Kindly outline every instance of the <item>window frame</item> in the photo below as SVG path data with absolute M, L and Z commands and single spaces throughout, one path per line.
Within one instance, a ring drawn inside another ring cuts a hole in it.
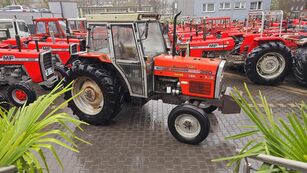
M 250 10 L 255 11 L 264 9 L 263 8 L 263 1 L 251 1 L 250 4 Z M 256 9 L 252 9 L 252 3 L 256 3 Z M 258 8 L 259 6 L 260 3 L 260 8 Z
M 90 24 L 87 26 L 93 30 L 90 33 L 92 34 L 94 32 L 94 28 L 92 28 L 97 26 L 102 27 L 106 27 L 107 35 L 107 40 L 106 40 L 108 43 L 108 53 L 99 52 L 107 55 L 111 55 L 112 54 L 111 45 L 109 44 L 110 40 L 109 35 L 109 25 L 108 27 L 107 23 L 103 23 L 101 24 Z M 92 38 L 93 40 L 92 36 L 90 36 L 88 35 L 87 41 L 90 45 L 90 47 L 94 46 L 93 45 L 93 43 L 91 42 L 93 42 Z M 88 48 L 90 49 L 88 51 L 92 53 L 93 52 L 94 52 L 96 51 L 91 49 L 93 48 Z
M 208 13 L 212 13 L 215 12 L 216 8 L 215 7 L 215 3 L 203 3 L 202 10 L 202 12 Z M 213 4 L 213 11 L 208 11 L 208 6 L 209 4 Z M 206 5 L 206 10 L 204 10 L 204 5 Z
M 136 35 L 136 33 L 134 31 L 135 29 L 133 24 L 129 23 L 112 23 L 110 26 L 111 35 L 112 45 L 112 49 L 114 50 L 111 50 L 114 56 L 114 58 L 115 62 L 120 63 L 141 63 L 141 58 L 140 60 L 141 56 L 139 51 L 138 41 Z M 133 36 L 135 44 L 135 47 L 137 51 L 136 54 L 137 52 L 138 59 L 136 60 L 128 60 L 122 59 L 116 56 L 115 49 L 114 35 L 112 29 L 113 26 L 131 26 Z
M 234 8 L 235 10 L 239 10 L 246 9 L 246 2 L 242 1 L 238 1 L 240 2 L 234 2 Z M 236 4 L 239 3 L 239 8 L 236 8 Z M 243 4 L 245 5 L 243 6 L 245 7 L 241 8 Z
M 231 3 L 229 2 L 220 2 L 219 9 L 222 10 L 230 10 L 231 8 Z M 229 8 L 226 8 L 226 4 L 229 4 Z M 222 4 L 222 9 L 221 7 Z

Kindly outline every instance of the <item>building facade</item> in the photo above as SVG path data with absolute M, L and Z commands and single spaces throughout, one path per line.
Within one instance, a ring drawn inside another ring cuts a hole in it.
M 177 11 L 182 11 L 182 16 L 197 16 L 218 17 L 230 16 L 233 19 L 238 19 L 242 20 L 246 18 L 249 12 L 262 10 L 266 11 L 270 10 L 271 0 L 174 0 L 177 4 Z

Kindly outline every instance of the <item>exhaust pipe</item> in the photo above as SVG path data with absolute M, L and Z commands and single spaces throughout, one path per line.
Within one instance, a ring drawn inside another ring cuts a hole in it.
M 172 52 L 172 56 L 175 56 L 176 54 L 176 48 L 177 38 L 176 31 L 177 19 L 178 17 L 181 13 L 181 11 L 174 16 L 174 19 L 173 28 L 174 26 L 173 31 L 173 39 Z
M 17 45 L 19 52 L 21 52 L 21 42 L 17 27 L 17 22 L 15 20 L 13 21 L 15 32 L 15 37 Z
M 37 52 L 39 52 L 39 49 L 38 40 L 35 40 L 35 44 Z

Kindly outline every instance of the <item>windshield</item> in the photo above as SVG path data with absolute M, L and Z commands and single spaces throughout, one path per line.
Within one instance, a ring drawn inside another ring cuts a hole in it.
M 148 25 L 148 37 L 143 39 L 142 41 L 142 45 L 144 53 L 145 56 L 152 57 L 166 52 L 162 32 L 160 27 L 159 22 L 149 22 Z M 144 22 L 141 23 L 138 23 L 138 28 L 140 32 L 140 35 L 143 35 L 144 38 L 145 34 L 141 34 L 145 32 L 145 29 L 146 23 Z
M 63 21 L 59 21 L 59 23 L 63 31 L 66 32 L 67 30 L 66 23 Z

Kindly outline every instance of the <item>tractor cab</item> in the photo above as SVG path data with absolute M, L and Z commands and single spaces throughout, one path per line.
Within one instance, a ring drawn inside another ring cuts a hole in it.
M 86 37 L 87 33 L 86 24 L 86 19 L 84 18 L 68 18 L 67 20 L 68 26 L 74 36 L 81 37 Z
M 40 37 L 49 37 L 51 32 L 53 33 L 56 38 L 66 38 L 66 33 L 69 32 L 66 23 L 66 19 L 62 18 L 36 18 L 38 19 L 34 19 L 33 21 L 35 25 L 35 32 L 33 35 L 33 36 Z
M 166 46 L 163 36 L 159 20 L 161 15 L 153 14 L 140 14 L 132 13 L 130 14 L 102 14 L 90 16 L 87 18 L 88 26 L 90 33 L 88 39 L 88 52 L 94 54 L 106 54 L 114 64 L 126 82 L 129 90 L 132 96 L 137 96 L 147 98 L 153 91 L 153 72 L 154 58 L 159 55 L 167 53 Z

